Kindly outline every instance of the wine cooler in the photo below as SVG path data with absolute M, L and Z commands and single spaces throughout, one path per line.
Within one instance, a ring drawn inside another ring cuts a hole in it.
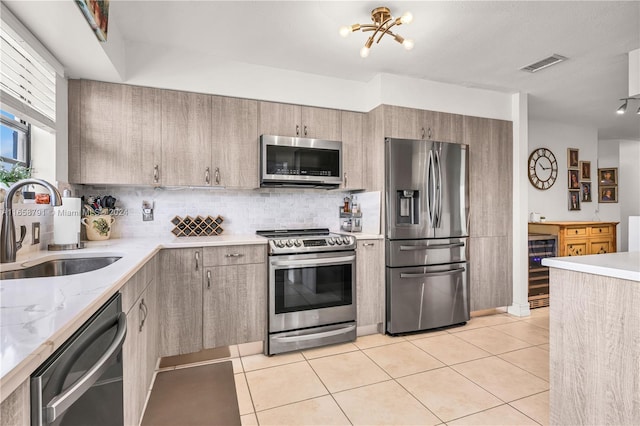
M 548 267 L 542 266 L 542 259 L 557 256 L 557 238 L 555 235 L 541 234 L 529 234 L 528 239 L 528 257 L 529 261 L 528 278 L 528 299 L 531 309 L 549 306 L 549 274 Z

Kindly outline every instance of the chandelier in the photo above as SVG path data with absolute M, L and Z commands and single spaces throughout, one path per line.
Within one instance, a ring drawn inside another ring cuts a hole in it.
M 616 110 L 617 114 L 623 114 L 626 112 L 627 106 L 629 101 L 640 101 L 640 97 L 634 97 L 636 96 L 632 97 L 622 98 L 620 100 L 625 102 Z M 639 106 L 636 112 L 636 114 L 640 114 L 640 106 Z
M 372 24 L 354 24 L 350 26 L 344 26 L 339 29 L 341 37 L 346 37 L 351 33 L 360 30 L 363 32 L 368 32 L 373 31 L 373 33 L 367 40 L 365 44 L 360 51 L 360 56 L 364 58 L 368 57 L 370 49 L 374 41 L 378 44 L 384 35 L 388 35 L 394 38 L 397 42 L 402 44 L 406 50 L 411 50 L 414 46 L 413 40 L 405 39 L 398 34 L 394 34 L 391 30 L 394 26 L 398 26 L 402 24 L 409 24 L 413 19 L 413 15 L 409 12 L 404 13 L 400 18 L 394 18 L 391 14 L 390 9 L 386 7 L 378 7 L 372 10 L 371 15 Z M 378 36 L 377 40 L 374 39 Z

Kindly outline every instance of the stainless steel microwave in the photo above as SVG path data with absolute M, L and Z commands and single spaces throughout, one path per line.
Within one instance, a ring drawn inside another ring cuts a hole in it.
M 342 142 L 306 138 L 260 135 L 260 165 L 261 187 L 311 187 L 334 188 L 338 187 L 342 181 Z

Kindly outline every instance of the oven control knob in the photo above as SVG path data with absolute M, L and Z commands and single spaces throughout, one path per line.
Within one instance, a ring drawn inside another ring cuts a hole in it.
M 297 239 L 298 240 L 295 240 L 294 244 L 296 247 L 300 247 L 302 244 L 301 240 Z
M 327 239 L 328 244 L 332 246 L 335 244 L 335 238 L 332 237 Z
M 281 240 L 277 240 L 275 243 L 276 246 L 280 248 L 283 248 L 284 246 L 284 242 Z
M 350 237 L 343 237 L 342 240 L 345 245 L 347 245 L 351 243 Z
M 287 240 L 286 242 L 286 246 L 288 247 L 292 247 L 293 246 L 293 242 L 291 240 Z
M 335 243 L 338 245 L 342 245 L 342 239 L 339 237 L 337 237 Z

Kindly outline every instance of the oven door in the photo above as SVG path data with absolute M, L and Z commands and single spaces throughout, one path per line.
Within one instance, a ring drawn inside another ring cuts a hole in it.
M 355 289 L 356 275 L 355 251 L 276 256 L 269 257 L 269 333 L 278 332 L 356 320 L 356 294 Z

